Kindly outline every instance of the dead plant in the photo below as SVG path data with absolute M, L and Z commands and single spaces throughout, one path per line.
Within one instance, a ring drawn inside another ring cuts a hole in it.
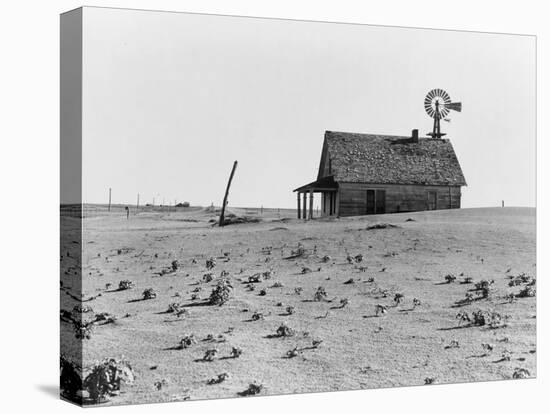
M 157 296 L 156 292 L 151 288 L 149 288 L 145 290 L 144 291 L 142 294 L 143 300 L 148 300 L 156 298 Z
M 317 290 L 314 295 L 313 300 L 317 302 L 321 301 L 325 301 L 327 298 L 327 294 L 324 288 L 325 287 L 320 286 Z
M 295 331 L 283 322 L 277 329 L 276 332 L 276 336 L 281 337 L 291 337 L 295 335 Z
M 287 351 L 286 355 L 288 358 L 292 358 L 298 356 L 299 354 L 298 349 L 299 348 L 295 347 L 291 350 Z
M 129 280 L 123 280 L 119 282 L 118 290 L 125 290 L 130 289 L 134 287 L 134 282 L 133 282 Z
M 229 379 L 229 374 L 227 373 L 221 373 L 223 374 L 218 374 L 217 377 L 212 378 L 209 380 L 207 382 L 208 385 L 213 385 L 218 384 L 225 381 L 228 377 Z
M 210 362 L 213 361 L 218 352 L 218 350 L 214 348 L 215 349 L 210 349 L 206 351 L 202 359 L 204 361 Z
M 515 379 L 525 379 L 530 377 L 531 376 L 530 372 L 526 369 L 522 368 L 517 368 L 514 370 L 513 377 Z
M 264 314 L 260 312 L 254 312 L 251 317 L 252 320 L 254 321 L 263 320 L 264 318 Z
M 223 279 L 218 282 L 218 284 L 212 291 L 208 302 L 212 305 L 216 305 L 221 306 L 226 303 L 229 299 L 232 289 L 230 282 L 225 279 Z
M 231 353 L 230 354 L 230 358 L 239 358 L 242 354 L 242 349 L 238 347 L 232 347 Z
M 259 394 L 262 390 L 264 386 L 260 384 L 256 384 L 252 383 L 253 384 L 249 384 L 248 388 L 243 391 L 238 393 L 238 395 L 243 396 L 248 396 L 255 395 Z
M 379 304 L 378 303 L 375 307 L 375 315 L 378 316 L 382 315 L 387 313 L 387 307 L 383 305 Z
M 396 293 L 394 296 L 394 300 L 395 306 L 397 306 L 401 304 L 401 303 L 404 299 L 404 295 L 400 293 Z
M 518 298 L 536 297 L 536 290 L 533 286 L 529 285 L 527 286 L 525 286 L 520 292 L 515 295 Z
M 83 388 L 88 393 L 90 400 L 94 403 L 98 403 L 110 396 L 119 395 L 121 382 L 132 382 L 135 378 L 130 364 L 124 360 L 117 360 L 109 357 L 102 362 L 94 365 L 86 370 L 90 372 L 85 376 L 82 382 Z
M 212 270 L 216 265 L 216 261 L 213 257 L 209 257 L 211 258 L 207 259 L 205 264 L 207 269 L 208 270 Z
M 445 277 L 445 279 L 446 283 L 450 283 L 448 284 L 455 282 L 456 278 L 456 276 L 452 274 L 447 274 Z

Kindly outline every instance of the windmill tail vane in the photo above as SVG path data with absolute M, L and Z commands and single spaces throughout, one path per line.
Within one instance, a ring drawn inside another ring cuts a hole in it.
M 434 119 L 434 123 L 432 132 L 427 134 L 433 138 L 440 138 L 447 134 L 441 132 L 440 121 L 442 119 L 447 122 L 451 120 L 446 118 L 450 111 L 462 112 L 462 102 L 452 102 L 448 93 L 441 89 L 432 89 L 426 96 L 423 104 L 428 115 Z
M 447 105 L 447 109 L 448 108 L 455 111 L 460 112 L 462 111 L 462 104 L 461 102 L 457 102 L 455 103 L 451 103 Z

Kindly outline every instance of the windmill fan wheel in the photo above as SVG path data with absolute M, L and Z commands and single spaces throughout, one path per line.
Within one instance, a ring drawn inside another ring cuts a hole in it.
M 451 107 L 451 99 L 447 92 L 441 89 L 432 89 L 426 96 L 424 102 L 424 106 L 427 113 L 430 117 L 434 118 L 437 112 L 436 107 L 439 111 L 440 118 L 445 118 L 450 111 Z

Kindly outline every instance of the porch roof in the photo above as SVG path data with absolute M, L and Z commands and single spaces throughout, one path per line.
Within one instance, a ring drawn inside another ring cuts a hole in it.
M 293 192 L 310 192 L 308 191 L 318 192 L 337 191 L 338 185 L 334 180 L 334 176 L 326 176 L 315 181 L 300 187 L 293 190 Z

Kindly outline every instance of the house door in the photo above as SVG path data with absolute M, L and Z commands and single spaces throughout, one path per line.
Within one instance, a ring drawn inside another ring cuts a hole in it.
M 384 214 L 386 205 L 386 190 L 367 190 L 366 193 L 367 198 L 366 203 L 366 214 Z
M 437 208 L 437 192 L 435 191 L 429 191 L 428 194 L 428 210 L 436 210 Z
M 375 206 L 376 204 L 375 213 L 378 214 L 384 214 L 385 212 L 386 191 L 384 190 L 376 190 L 375 199 Z
M 367 190 L 366 194 L 367 198 L 366 203 L 366 214 L 375 214 L 375 190 Z

